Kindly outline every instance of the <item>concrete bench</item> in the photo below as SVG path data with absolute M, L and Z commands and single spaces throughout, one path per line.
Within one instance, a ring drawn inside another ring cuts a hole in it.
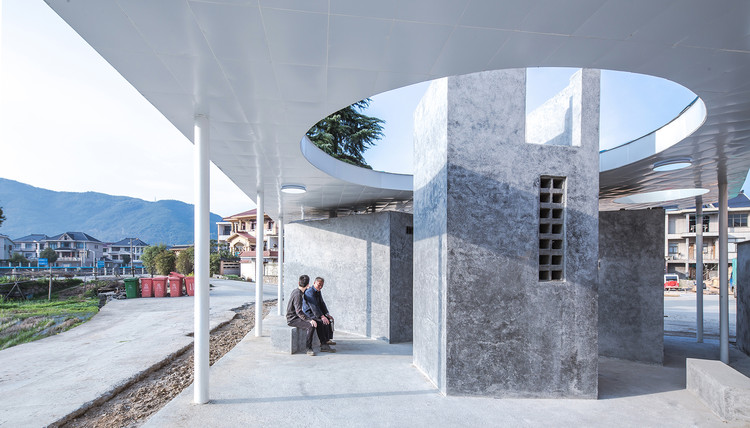
M 267 327 L 270 334 L 272 349 L 277 352 L 292 354 L 305 351 L 305 335 L 299 328 L 286 325 L 286 320 L 282 317 L 277 317 L 280 319 L 275 319 L 268 323 Z M 320 343 L 316 333 L 313 336 L 313 349 L 319 349 Z
M 750 421 L 750 379 L 731 367 L 719 361 L 688 358 L 686 364 L 687 372 L 686 377 L 687 389 L 699 397 L 713 412 L 726 421 Z

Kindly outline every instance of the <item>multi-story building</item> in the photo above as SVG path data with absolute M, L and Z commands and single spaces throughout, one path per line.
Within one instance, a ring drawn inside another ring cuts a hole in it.
M 682 210 L 668 210 L 665 214 L 665 256 L 667 273 L 675 273 L 684 279 L 695 279 L 695 268 L 696 250 L 695 246 L 696 228 L 701 227 L 703 231 L 703 243 L 702 248 L 704 268 L 704 279 L 710 279 L 718 277 L 719 260 L 718 241 L 719 231 L 718 208 L 713 205 L 706 205 L 703 209 L 703 217 L 700 225 L 696 225 L 696 212 L 695 208 Z M 750 200 L 743 192 L 728 201 L 728 269 L 736 258 L 736 243 L 750 239 L 750 228 L 748 224 L 748 216 L 750 212 Z
M 58 235 L 44 239 L 44 248 L 52 248 L 57 253 L 58 258 L 54 265 L 64 267 L 87 266 L 95 265 L 97 260 L 102 257 L 104 248 L 104 243 L 93 237 L 83 232 L 65 232 Z
M 124 265 L 132 265 L 137 268 L 142 267 L 141 257 L 145 248 L 149 246 L 149 245 L 138 238 L 125 238 L 117 242 L 106 244 L 104 245 L 103 256 L 115 264 Z M 131 263 L 123 263 L 128 257 L 131 261 Z
M 13 249 L 13 253 L 18 253 L 30 260 L 36 260 L 39 256 L 39 254 L 44 247 L 44 243 L 49 237 L 44 234 L 31 234 L 13 240 L 14 244 Z
M 14 245 L 14 243 L 8 236 L 0 234 L 0 260 L 10 259 L 12 256 Z
M 219 245 L 226 245 L 233 255 L 240 258 L 240 264 L 241 276 L 248 278 L 255 278 L 256 241 L 255 236 L 258 221 L 257 208 L 224 218 L 222 222 L 217 223 L 218 227 Z M 277 224 L 268 215 L 264 215 L 262 224 L 263 230 L 263 250 L 264 263 L 276 263 L 278 259 L 278 231 Z

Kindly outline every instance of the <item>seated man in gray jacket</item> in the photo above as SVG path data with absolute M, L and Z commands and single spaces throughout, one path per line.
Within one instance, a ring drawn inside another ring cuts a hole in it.
M 309 287 L 304 293 L 303 310 L 308 318 L 316 320 L 319 326 L 316 329 L 321 345 L 321 352 L 335 352 L 335 349 L 330 347 L 336 343 L 333 340 L 333 324 L 334 320 L 329 311 L 322 297 L 321 291 L 324 284 L 324 279 L 318 276 L 314 282 L 312 287 Z
M 298 288 L 292 291 L 289 299 L 286 316 L 288 326 L 299 328 L 305 332 L 306 336 L 306 353 L 311 356 L 316 355 L 312 347 L 313 334 L 318 324 L 315 320 L 305 314 L 303 307 L 303 294 L 309 284 L 309 276 L 303 275 L 299 277 Z

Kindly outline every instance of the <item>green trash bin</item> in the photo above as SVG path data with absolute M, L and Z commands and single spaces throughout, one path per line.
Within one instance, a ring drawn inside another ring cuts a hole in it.
M 138 285 L 139 281 L 138 278 L 131 277 L 131 278 L 124 278 L 126 292 L 126 296 L 128 299 L 133 298 L 138 298 Z

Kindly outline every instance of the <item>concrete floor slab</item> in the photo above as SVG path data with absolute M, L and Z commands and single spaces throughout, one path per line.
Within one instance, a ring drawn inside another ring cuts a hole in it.
M 561 427 L 600 426 L 682 427 L 687 426 L 744 426 L 738 423 L 724 423 L 696 397 L 685 389 L 685 357 L 712 354 L 719 344 L 710 340 L 700 345 L 684 337 L 665 337 L 665 366 L 659 366 L 606 358 L 599 359 L 599 400 L 497 399 L 474 397 L 445 397 L 413 366 L 411 344 L 390 344 L 353 335 L 336 333 L 337 353 L 310 357 L 304 354 L 289 355 L 273 352 L 266 331 L 259 339 L 251 334 L 211 368 L 211 402 L 204 405 L 192 405 L 192 387 L 188 388 L 149 420 L 146 427 L 179 426 L 233 427 L 238 426 L 325 426 L 330 427 L 415 426 L 556 426 Z M 747 357 L 735 350 L 732 359 Z

